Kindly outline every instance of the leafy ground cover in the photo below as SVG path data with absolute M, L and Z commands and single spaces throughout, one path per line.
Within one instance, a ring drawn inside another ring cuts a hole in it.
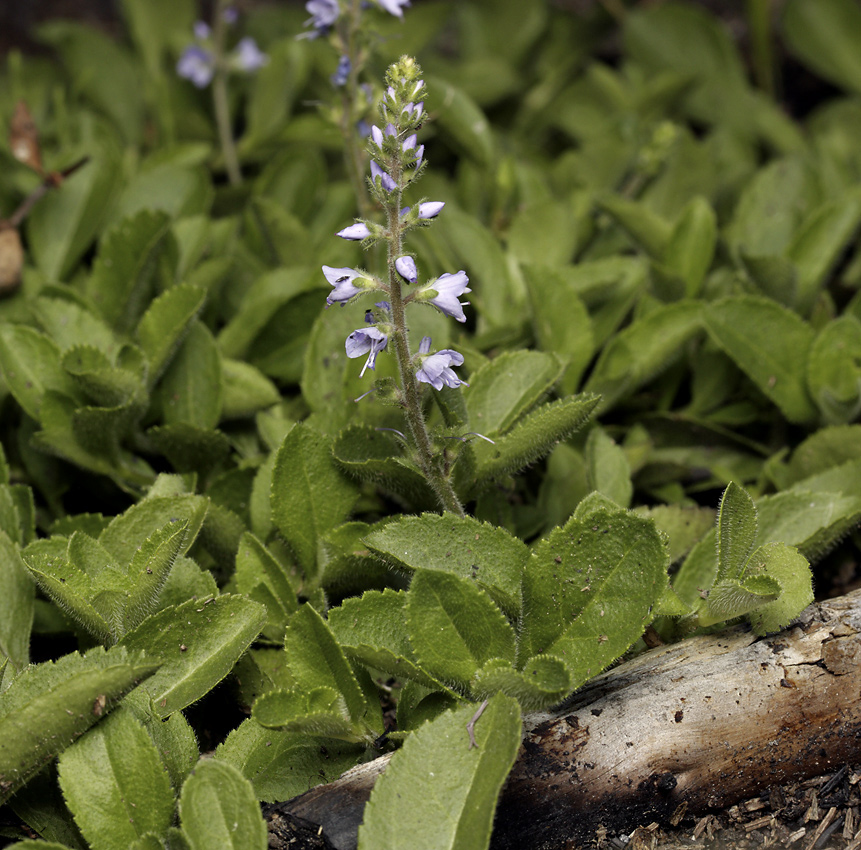
M 0 829 L 20 846 L 103 848 L 266 847 L 260 803 L 287 799 L 385 751 L 398 750 L 370 800 L 358 847 L 486 847 L 499 791 L 519 749 L 522 712 L 551 707 L 627 653 L 743 618 L 758 635 L 782 629 L 823 587 L 852 581 L 861 508 L 861 256 L 856 241 L 861 219 L 860 11 L 852 0 L 790 0 L 772 27 L 750 3 L 750 68 L 722 23 L 694 3 L 669 2 L 630 10 L 612 2 L 578 15 L 550 3 L 334 2 L 263 6 L 245 14 L 222 2 L 205 23 L 192 0 L 123 0 L 124 39 L 63 20 L 38 30 L 50 59 L 10 53 L 0 83 L 0 112 L 12 129 L 0 153 L 0 437 Z M 789 116 L 776 97 L 778 46 L 835 92 L 805 116 Z

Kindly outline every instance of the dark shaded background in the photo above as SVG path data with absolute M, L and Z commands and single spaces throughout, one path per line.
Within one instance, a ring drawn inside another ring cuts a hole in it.
M 26 52 L 43 52 L 43 48 L 33 38 L 34 29 L 41 22 L 57 18 L 73 19 L 95 25 L 107 32 L 119 35 L 122 31 L 121 15 L 118 0 L 0 0 L 0 57 L 13 48 L 18 48 Z M 699 0 L 699 4 L 715 12 L 729 24 L 737 37 L 743 37 L 746 27 L 744 20 L 745 0 Z M 599 4 L 601 0 L 553 0 L 556 6 L 574 11 L 585 11 Z M 235 5 L 246 9 L 253 6 L 266 4 L 266 0 L 240 0 Z M 201 18 L 210 18 L 211 0 L 200 0 Z M 663 0 L 639 0 L 635 3 L 626 0 L 625 5 L 655 5 Z M 268 0 L 290 5 L 300 5 L 304 0 Z M 784 0 L 771 0 L 776 9 Z M 477 2 L 493 3 L 493 0 L 477 0 Z M 524 4 L 543 0 L 523 0 Z M 414 2 L 431 2 L 434 0 L 414 0 Z

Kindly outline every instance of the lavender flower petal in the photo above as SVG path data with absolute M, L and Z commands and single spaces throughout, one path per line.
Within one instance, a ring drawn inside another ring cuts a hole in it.
M 362 356 L 367 353 L 368 357 L 360 373 L 361 378 L 367 369 L 375 370 L 375 362 L 378 353 L 387 347 L 388 336 L 375 327 L 358 329 L 350 334 L 345 341 L 345 350 L 348 357 L 355 358 Z
M 246 72 L 254 72 L 268 63 L 269 58 L 264 52 L 260 50 L 255 40 L 251 37 L 245 37 L 240 40 L 235 49 L 234 54 L 234 61 L 237 67 Z
M 370 236 L 370 230 L 364 222 L 358 222 L 350 226 L 339 231 L 336 235 L 344 239 L 352 241 L 361 241 Z
M 444 314 L 454 318 L 459 322 L 465 322 L 466 318 L 462 308 L 470 303 L 458 301 L 460 295 L 471 290 L 468 286 L 469 280 L 463 269 L 455 274 L 444 273 L 434 282 L 427 287 L 427 289 L 436 291 L 437 295 L 430 299 L 430 303 L 439 309 Z
M 379 5 L 386 11 L 391 14 L 402 18 L 403 14 L 402 7 L 408 7 L 410 4 L 410 0 L 378 0 Z
M 396 259 L 395 264 L 396 271 L 406 282 L 413 284 L 417 279 L 417 270 L 416 265 L 412 257 L 408 256 L 401 256 Z
M 457 376 L 451 367 L 461 365 L 463 361 L 463 356 L 454 350 L 446 349 L 425 357 L 422 366 L 416 373 L 416 379 L 429 384 L 439 391 L 445 386 L 456 388 L 462 384 L 468 387 L 468 384 Z
M 363 274 L 358 271 L 350 268 L 338 268 L 323 266 L 322 270 L 327 280 L 334 288 L 327 298 L 327 304 L 338 303 L 345 303 L 363 291 L 361 287 L 354 286 L 353 281 L 357 278 L 361 278 Z
M 179 76 L 190 81 L 198 88 L 205 88 L 211 81 L 214 74 L 215 66 L 214 55 L 209 51 L 196 45 L 190 45 L 183 53 L 177 63 L 176 71 Z
M 397 185 L 390 175 L 381 168 L 373 159 L 370 164 L 371 175 L 374 182 L 376 182 L 376 178 L 380 176 L 382 186 L 385 191 L 390 193 L 396 189 Z
M 419 204 L 419 219 L 432 219 L 438 215 L 446 204 L 443 202 L 427 202 Z

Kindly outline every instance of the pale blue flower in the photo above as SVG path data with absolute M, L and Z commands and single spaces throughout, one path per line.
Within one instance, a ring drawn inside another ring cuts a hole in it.
M 193 30 L 195 38 L 201 41 L 204 41 L 210 38 L 211 32 L 209 25 L 205 21 L 199 20 L 194 22 L 193 26 Z
M 370 164 L 371 176 L 373 182 L 376 183 L 377 177 L 380 177 L 382 187 L 385 191 L 390 193 L 396 189 L 397 185 L 390 175 L 381 168 L 373 159 Z
M 401 256 L 396 259 L 395 264 L 396 271 L 403 279 L 409 283 L 415 283 L 417 276 L 417 270 L 416 265 L 412 257 L 408 256 Z
M 310 33 L 305 37 L 315 38 L 323 34 L 333 25 L 340 15 L 340 8 L 337 0 L 308 0 L 305 5 L 307 11 L 312 17 L 305 22 L 306 26 L 310 24 L 314 27 L 314 33 Z
M 419 204 L 419 219 L 431 219 L 439 215 L 445 205 L 445 202 L 427 202 Z
M 331 75 L 330 80 L 334 87 L 342 87 L 347 83 L 351 69 L 351 63 L 348 55 L 341 55 L 339 62 L 335 72 Z
M 419 353 L 422 357 L 422 365 L 416 373 L 416 380 L 430 384 L 435 390 L 442 390 L 444 385 L 455 389 L 462 384 L 467 387 L 469 385 L 457 376 L 451 367 L 461 365 L 464 361 L 463 356 L 454 350 L 446 349 L 430 355 L 431 337 L 423 337 L 419 349 Z
M 415 120 L 418 121 L 423 113 L 424 109 L 424 105 L 423 101 L 416 104 L 412 102 L 406 104 L 402 111 Z
M 336 235 L 346 240 L 355 241 L 361 241 L 370 236 L 370 230 L 364 222 L 358 222 L 350 226 L 339 231 Z
M 345 349 L 348 357 L 355 358 L 368 354 L 367 359 L 360 373 L 361 378 L 367 369 L 375 370 L 375 362 L 378 353 L 387 347 L 388 336 L 376 327 L 372 327 L 357 329 L 348 336 L 345 342 Z
M 438 293 L 428 301 L 446 315 L 454 318 L 459 322 L 465 322 L 466 318 L 462 308 L 471 302 L 459 302 L 459 296 L 466 292 L 472 292 L 468 285 L 468 278 L 465 272 L 462 270 L 454 274 L 447 273 L 442 275 L 435 281 L 427 286 L 425 290 L 431 290 Z
M 215 57 L 210 51 L 196 45 L 191 45 L 185 49 L 177 63 L 176 71 L 179 76 L 190 81 L 198 88 L 203 89 L 211 82 L 215 69 Z
M 222 16 L 223 20 L 230 26 L 232 26 L 237 22 L 239 14 L 238 9 L 232 6 L 228 6 L 223 9 Z
M 260 50 L 255 40 L 251 37 L 245 37 L 240 40 L 235 49 L 232 56 L 231 62 L 242 71 L 249 72 L 255 71 L 267 64 L 269 60 L 268 56 Z
M 327 298 L 327 304 L 338 303 L 344 304 L 363 291 L 363 287 L 354 285 L 353 281 L 358 278 L 362 280 L 364 276 L 362 272 L 349 268 L 336 268 L 323 265 L 322 270 L 327 280 L 334 288 Z
M 383 9 L 391 14 L 402 18 L 403 14 L 402 7 L 406 7 L 410 6 L 410 0 L 376 0 Z

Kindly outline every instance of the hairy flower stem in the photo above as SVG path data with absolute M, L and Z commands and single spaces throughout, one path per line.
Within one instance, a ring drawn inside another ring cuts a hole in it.
M 449 480 L 445 475 L 442 456 L 435 454 L 422 409 L 419 389 L 412 363 L 400 280 L 395 268 L 395 261 L 402 251 L 402 228 L 399 214 L 403 193 L 396 191 L 386 208 L 389 233 L 388 248 L 389 291 L 392 320 L 394 327 L 393 342 L 404 399 L 404 408 L 409 428 L 418 451 L 419 463 L 423 473 L 435 492 L 443 509 L 459 516 L 466 515 L 463 507 Z M 399 182 L 400 174 L 392 174 L 393 179 Z
M 360 0 L 352 0 L 347 18 L 347 33 L 343 39 L 350 65 L 350 69 L 347 82 L 343 89 L 340 129 L 344 142 L 345 164 L 356 198 L 361 217 L 368 218 L 372 213 L 372 206 L 365 185 L 363 176 L 366 167 L 363 155 L 364 146 L 360 142 L 357 129 L 356 105 L 360 96 L 359 87 L 360 58 L 357 34 L 360 26 L 361 6 Z
M 229 181 L 234 186 L 241 184 L 242 178 L 230 121 L 227 82 L 228 73 L 225 58 L 226 24 L 223 11 L 229 4 L 229 0 L 219 0 L 215 12 L 212 29 L 215 60 L 215 67 L 212 90 L 216 121 L 222 153 Z

